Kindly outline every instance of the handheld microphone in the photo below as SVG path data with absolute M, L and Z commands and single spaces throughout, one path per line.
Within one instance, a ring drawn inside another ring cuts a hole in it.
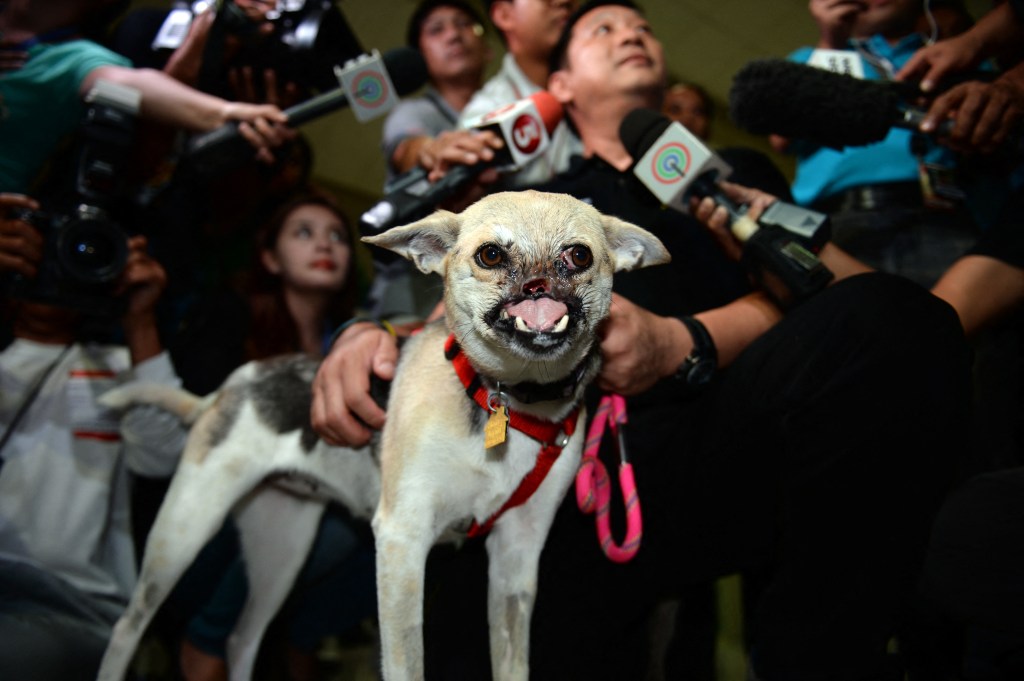
M 398 98 L 414 92 L 426 82 L 428 73 L 420 51 L 407 47 L 391 49 L 383 55 L 382 64 L 378 55 L 362 57 L 349 63 L 339 73 L 339 87 L 322 93 L 285 110 L 289 127 L 298 127 L 346 106 L 352 106 L 361 121 L 387 113 Z M 195 136 L 188 144 L 183 159 L 188 166 L 203 175 L 210 176 L 238 167 L 252 157 L 252 148 L 240 133 L 235 120 L 209 132 Z
M 738 126 L 754 134 L 773 134 L 810 140 L 822 145 L 838 149 L 848 146 L 860 146 L 883 140 L 893 127 L 917 130 L 927 111 L 907 104 L 921 94 L 916 86 L 903 83 L 863 80 L 855 77 L 781 59 L 752 60 L 735 74 L 729 94 L 730 116 Z M 943 135 L 950 133 L 955 122 L 946 119 L 934 134 Z
M 626 116 L 620 126 L 620 139 L 636 162 L 633 174 L 666 205 L 687 213 L 689 198 L 710 196 L 729 212 L 731 233 L 743 244 L 742 261 L 759 285 L 781 306 L 785 308 L 805 299 L 828 284 L 834 276 L 821 262 L 815 253 L 828 239 L 830 228 L 826 215 L 780 201 L 774 202 L 755 223 L 746 213 L 746 209 L 724 195 L 716 183 L 731 172 L 731 167 L 682 126 L 649 109 L 636 109 Z
M 733 170 L 725 161 L 682 125 L 671 121 L 657 112 L 647 109 L 636 109 L 628 114 L 620 125 L 619 135 L 625 147 L 636 161 L 633 172 L 649 190 L 666 205 L 684 213 L 689 213 L 689 200 L 697 189 L 703 190 L 702 196 L 717 191 L 714 180 L 727 178 Z M 723 205 L 729 206 L 731 202 L 723 196 Z
M 428 215 L 441 202 L 453 196 L 470 184 L 485 169 L 495 167 L 502 170 L 518 169 L 543 154 L 550 144 L 550 136 L 563 117 L 562 106 L 547 91 L 540 91 L 530 96 L 471 121 L 467 127 L 476 130 L 491 130 L 503 140 L 504 146 L 495 152 L 494 159 L 470 166 L 462 165 L 455 166 L 436 182 L 428 181 L 429 172 L 419 167 L 409 171 L 389 183 L 387 195 L 361 216 L 360 227 L 363 234 L 379 233 L 398 225 L 402 225 Z

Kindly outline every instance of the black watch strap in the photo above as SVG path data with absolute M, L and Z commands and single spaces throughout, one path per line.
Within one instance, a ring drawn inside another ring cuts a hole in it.
M 708 384 L 716 372 L 718 363 L 717 352 L 713 341 L 705 326 L 698 319 L 688 316 L 681 316 L 680 320 L 687 328 L 693 340 L 693 347 L 690 353 L 684 360 L 674 376 L 693 388 L 699 388 Z

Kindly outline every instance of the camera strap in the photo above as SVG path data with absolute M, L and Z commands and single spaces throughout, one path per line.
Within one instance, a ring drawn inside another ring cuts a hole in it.
M 55 369 L 66 357 L 72 346 L 67 344 L 56 358 L 38 377 L 26 394 L 0 440 L 0 453 L 14 432 L 17 426 L 35 400 L 46 381 Z M 5 462 L 0 455 L 0 470 Z

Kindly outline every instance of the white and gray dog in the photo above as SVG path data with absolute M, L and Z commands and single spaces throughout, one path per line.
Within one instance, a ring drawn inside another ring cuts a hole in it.
M 332 447 L 319 440 L 308 423 L 311 384 L 316 363 L 296 356 L 248 364 L 236 371 L 218 392 L 204 399 L 151 386 L 121 387 L 106 399 L 113 406 L 156 401 L 194 423 L 186 450 L 149 536 L 138 586 L 112 637 L 98 678 L 107 681 L 122 679 L 145 627 L 174 584 L 230 512 L 236 517 L 250 582 L 250 598 L 227 648 L 232 679 L 249 679 L 263 631 L 287 594 L 307 554 L 326 500 L 338 500 L 357 516 L 372 517 L 377 556 L 377 588 L 384 678 L 388 681 L 423 679 L 422 612 L 425 561 L 434 543 L 467 532 L 485 535 L 490 564 L 488 602 L 492 665 L 496 681 L 528 679 L 529 623 L 537 587 L 538 560 L 554 515 L 580 463 L 583 440 L 582 392 L 600 367 L 596 327 L 609 313 L 613 272 L 668 262 L 668 252 L 652 234 L 567 196 L 532 192 L 493 193 L 456 215 L 442 210 L 420 221 L 363 239 L 408 257 L 423 272 L 437 272 L 444 277 L 446 322 L 431 324 L 404 345 L 390 392 L 387 423 L 379 440 L 363 450 Z

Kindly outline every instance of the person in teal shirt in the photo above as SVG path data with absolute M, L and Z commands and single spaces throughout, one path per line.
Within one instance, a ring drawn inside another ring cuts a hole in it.
M 934 138 L 912 130 L 894 129 L 881 141 L 868 145 L 838 149 L 821 146 L 809 140 L 772 138 L 773 147 L 797 155 L 797 165 L 792 191 L 795 201 L 831 215 L 834 242 L 874 268 L 908 277 L 925 286 L 931 286 L 951 264 L 974 244 L 985 216 L 967 193 L 980 183 L 962 174 L 957 155 Z M 827 62 L 849 74 L 871 80 L 893 80 L 901 67 L 929 40 L 917 30 L 925 15 L 922 0 L 863 1 L 837 0 L 811 0 L 809 8 L 819 28 L 819 42 L 813 47 L 802 47 L 789 55 L 789 60 L 817 65 Z
M 239 121 L 241 134 L 254 146 L 256 155 L 270 161 L 272 149 L 288 137 L 285 114 L 276 106 L 232 102 L 195 90 L 154 69 L 134 69 L 128 60 L 85 38 L 85 24 L 95 24 L 97 16 L 111 18 L 127 4 L 118 0 L 8 0 L 0 5 L 0 192 L 30 193 L 51 155 L 59 147 L 61 140 L 76 129 L 83 111 L 82 98 L 102 79 L 137 90 L 141 96 L 139 116 L 165 124 L 198 132 L 213 130 L 230 121 Z
M 27 193 L 47 160 L 57 149 L 62 137 L 76 128 L 82 118 L 84 106 L 79 93 L 82 85 L 94 70 L 109 66 L 131 68 L 130 61 L 89 40 L 75 39 L 59 43 L 36 43 L 27 50 L 27 60 L 22 68 L 0 74 L 0 166 L 0 186 L 8 191 Z

